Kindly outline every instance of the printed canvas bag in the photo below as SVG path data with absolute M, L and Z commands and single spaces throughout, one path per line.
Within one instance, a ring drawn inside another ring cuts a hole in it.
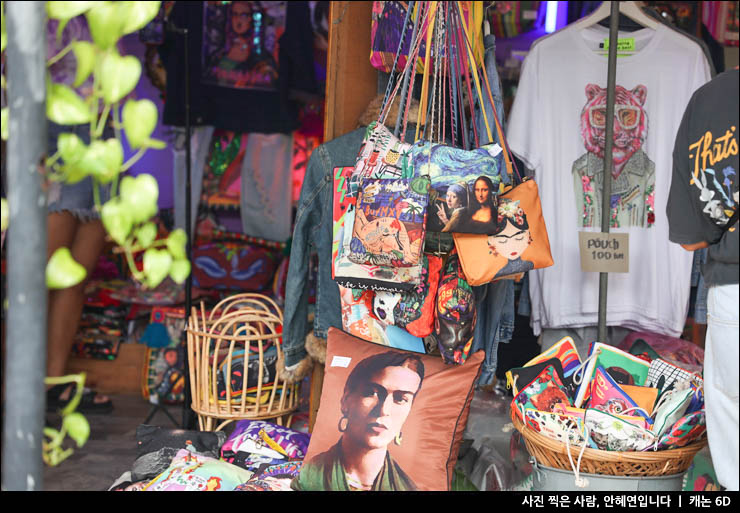
M 364 178 L 357 201 L 349 257 L 354 263 L 363 264 L 368 263 L 388 267 L 408 267 L 417 266 L 421 261 L 425 232 L 425 226 L 428 200 L 429 180 L 426 176 L 407 179 L 380 179 Z
M 681 418 L 668 430 L 661 436 L 657 446 L 657 450 L 672 449 L 683 447 L 701 438 L 706 432 L 706 419 L 704 411 L 699 411 L 685 415 Z
M 552 412 L 558 404 L 565 406 L 573 406 L 553 365 L 549 365 L 531 382 L 524 387 L 512 400 L 512 407 L 516 412 L 517 416 L 524 422 L 523 412 L 529 408 L 541 411 Z
M 585 441 L 585 434 L 582 419 L 570 415 L 553 412 L 547 412 L 531 409 L 525 409 L 525 422 L 528 427 L 552 439 L 565 443 L 566 439 L 571 446 L 582 446 Z
M 474 294 L 472 288 L 465 279 L 465 275 L 460 267 L 457 253 L 453 249 L 446 261 L 436 297 L 434 337 L 444 362 L 450 364 L 461 364 L 465 362 L 472 346 L 476 317 L 476 307 Z
M 649 431 L 634 425 L 618 417 L 597 409 L 586 409 L 584 424 L 589 434 L 591 446 L 596 449 L 611 451 L 641 451 L 648 448 L 654 444 L 656 437 Z

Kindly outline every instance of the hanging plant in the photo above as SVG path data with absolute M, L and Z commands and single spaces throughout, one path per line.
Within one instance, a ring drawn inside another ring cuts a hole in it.
M 118 42 L 123 36 L 141 29 L 155 17 L 160 8 L 160 1 L 103 1 L 99 2 L 56 1 L 45 3 L 48 17 L 59 21 L 58 39 L 71 18 L 84 15 L 93 41 L 73 41 L 47 61 L 49 67 L 71 52 L 76 60 L 74 87 L 79 87 L 92 75 L 93 86 L 88 96 L 82 96 L 73 88 L 53 81 L 48 73 L 46 109 L 48 119 L 60 125 L 90 124 L 90 143 L 86 144 L 76 135 L 69 133 L 60 134 L 57 141 L 57 152 L 46 160 L 49 180 L 72 184 L 91 177 L 96 209 L 110 238 L 118 244 L 125 255 L 133 277 L 147 287 L 154 288 L 169 276 L 177 283 L 182 284 L 190 273 L 190 263 L 185 252 L 186 236 L 182 230 L 175 230 L 166 240 L 156 240 L 156 225 L 150 220 L 157 212 L 158 184 L 152 175 L 122 176 L 150 149 L 163 149 L 167 143 L 150 138 L 158 122 L 158 110 L 154 103 L 146 99 L 125 99 L 135 88 L 141 78 L 142 66 L 137 57 L 121 55 L 118 50 Z M 87 273 L 72 257 L 67 248 L 60 248 L 48 261 L 46 275 L 48 288 L 63 288 L 79 284 Z M 8 140 L 8 108 L 2 108 L 2 139 Z M 100 202 L 100 186 L 109 184 L 111 188 L 111 198 L 105 203 Z M 135 154 L 124 162 L 123 142 L 124 136 Z M 144 252 L 144 269 L 139 271 L 134 263 L 135 254 Z M 6 23 L 2 16 L 2 52 L 7 46 Z M 111 122 L 116 136 L 104 138 L 104 127 Z M 6 89 L 6 80 L 2 77 L 2 88 Z

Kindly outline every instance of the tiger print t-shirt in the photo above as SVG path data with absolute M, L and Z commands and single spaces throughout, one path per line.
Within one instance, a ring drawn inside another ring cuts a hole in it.
M 555 265 L 530 272 L 531 324 L 536 335 L 544 328 L 575 328 L 598 324 L 599 274 L 581 271 L 578 231 L 600 232 L 603 196 L 608 55 L 603 47 L 608 40 L 609 30 L 598 25 L 584 29 L 566 28 L 534 44 L 524 62 L 507 132 L 511 149 L 535 174 Z M 611 193 L 607 200 L 610 232 L 629 233 L 629 273 L 610 273 L 608 285 L 607 324 L 678 337 L 683 328 L 689 300 L 692 255 L 669 241 L 665 210 L 671 179 L 673 146 L 682 113 L 694 91 L 709 80 L 710 69 L 703 50 L 693 41 L 663 25 L 658 28 L 619 33 L 620 45 L 617 61 Z
M 666 212 L 670 223 L 670 240 L 680 244 L 692 244 L 704 241 L 710 242 L 707 261 L 703 269 L 703 276 L 708 286 L 735 284 L 739 282 L 740 269 L 739 228 L 737 224 L 727 230 L 723 229 L 738 206 L 738 177 L 739 161 L 738 150 L 739 112 L 740 108 L 738 96 L 740 71 L 733 69 L 721 74 L 697 91 L 687 107 L 676 138 L 674 153 L 673 179 Z

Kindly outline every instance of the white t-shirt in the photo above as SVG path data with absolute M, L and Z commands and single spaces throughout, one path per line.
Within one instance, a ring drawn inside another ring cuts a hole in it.
M 601 195 L 608 58 L 599 47 L 609 36 L 607 28 L 595 26 L 579 30 L 565 29 L 535 44 L 525 60 L 507 131 L 510 148 L 535 174 L 555 265 L 530 272 L 531 324 L 536 335 L 544 328 L 582 327 L 598 324 L 599 274 L 581 272 L 578 231 L 601 231 Z M 647 29 L 619 33 L 620 38 L 634 38 L 635 53 L 617 59 L 614 156 L 616 177 L 612 177 L 612 232 L 629 232 L 629 273 L 609 273 L 606 324 L 678 336 L 684 327 L 688 307 L 692 253 L 669 241 L 665 209 L 671 181 L 672 151 L 681 116 L 693 92 L 710 79 L 710 66 L 697 43 L 662 25 L 657 30 Z

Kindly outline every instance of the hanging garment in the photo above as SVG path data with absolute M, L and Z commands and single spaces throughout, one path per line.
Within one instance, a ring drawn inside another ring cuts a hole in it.
M 191 206 L 190 233 L 194 233 L 195 223 L 197 217 L 203 181 L 204 168 L 209 151 L 209 147 L 215 127 L 209 126 L 192 127 L 191 138 Z M 184 128 L 178 127 L 175 132 L 173 148 L 173 172 L 174 206 L 175 228 L 185 229 L 186 225 L 185 198 L 187 170 L 185 143 L 186 136 Z
M 544 328 L 574 328 L 597 325 L 599 274 L 581 272 L 578 231 L 599 231 L 603 149 L 606 102 L 607 58 L 599 48 L 608 37 L 608 30 L 600 25 L 580 30 L 564 30 L 538 42 L 527 55 L 509 120 L 508 138 L 512 151 L 535 173 L 555 265 L 530 272 L 531 324 L 536 335 Z M 689 302 L 691 254 L 668 241 L 668 223 L 664 213 L 671 177 L 671 153 L 682 110 L 695 90 L 710 78 L 708 62 L 699 45 L 661 25 L 656 30 L 644 29 L 620 35 L 634 40 L 635 53 L 617 59 L 614 161 L 610 219 L 611 231 L 630 233 L 629 272 L 610 274 L 606 324 L 676 336 L 682 331 Z
M 240 208 L 243 232 L 249 235 L 276 241 L 285 241 L 291 236 L 292 178 L 293 135 L 273 134 L 249 133 L 247 147 L 241 170 L 241 195 Z

